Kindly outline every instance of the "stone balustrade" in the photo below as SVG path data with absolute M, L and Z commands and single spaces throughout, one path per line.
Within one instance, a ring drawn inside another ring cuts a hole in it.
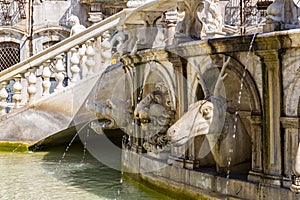
M 63 41 L 58 43 L 31 57 L 5 70 L 0 72 L 0 82 L 1 86 L 0 95 L 0 115 L 4 115 L 18 109 L 36 102 L 54 93 L 60 92 L 69 87 L 72 87 L 82 80 L 87 79 L 94 74 L 97 74 L 110 65 L 119 62 L 121 55 L 128 53 L 134 53 L 141 46 L 145 45 L 150 48 L 160 47 L 165 45 L 163 41 L 168 40 L 168 37 L 173 37 L 173 35 L 168 35 L 159 30 L 158 33 L 160 34 L 159 41 L 155 41 L 155 35 L 148 37 L 149 31 L 154 32 L 156 28 L 164 28 L 161 23 L 155 23 L 157 19 L 163 17 L 164 11 L 174 9 L 177 5 L 177 1 L 172 1 L 162 0 L 163 6 L 159 7 L 155 13 L 147 11 L 147 7 L 152 4 L 155 6 L 155 1 L 142 1 L 141 7 L 128 8 L 116 14 L 97 23 L 83 31 L 71 36 Z M 149 17 L 154 14 L 155 17 Z M 150 23 L 150 27 L 146 25 Z M 136 33 L 139 33 L 137 38 Z M 172 45 L 172 42 L 167 43 Z M 167 29 L 167 22 L 165 26 Z
M 98 74 L 111 64 L 112 54 L 112 47 L 107 40 L 107 31 L 115 29 L 121 18 L 123 18 L 132 10 L 128 9 L 110 17 L 78 34 L 71 36 L 65 40 L 24 61 L 15 65 L 8 69 L 0 72 L 0 115 L 5 115 L 26 106 L 36 102 L 50 95 L 63 91 L 69 87 L 73 87 L 81 81 L 85 80 L 94 75 Z M 106 56 L 102 56 L 104 51 Z M 105 37 L 102 35 L 105 31 Z M 102 60 L 99 63 L 97 59 Z

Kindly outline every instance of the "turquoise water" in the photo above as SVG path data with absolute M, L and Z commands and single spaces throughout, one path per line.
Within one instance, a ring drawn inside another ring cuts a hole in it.
M 61 160 L 63 154 L 65 150 L 63 148 L 44 152 L 34 152 L 16 153 L 4 152 L 0 153 L 0 199 L 12 199 L 37 200 L 41 199 L 45 200 L 52 199 L 76 200 L 111 199 L 145 200 L 156 199 L 171 199 L 136 182 L 124 177 L 120 171 L 109 168 L 95 159 L 87 152 L 82 163 L 83 154 L 83 150 L 79 148 L 70 149 L 66 154 L 63 160 Z

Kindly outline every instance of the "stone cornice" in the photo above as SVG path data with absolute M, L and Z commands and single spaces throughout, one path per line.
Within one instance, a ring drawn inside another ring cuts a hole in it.
M 136 53 L 138 55 L 129 55 L 130 58 L 135 60 L 129 62 L 131 63 L 142 62 L 147 62 L 148 58 L 154 56 L 161 55 L 162 52 L 166 53 L 167 52 L 177 55 L 183 58 L 215 54 L 229 54 L 237 52 L 249 52 L 250 44 L 254 36 L 255 35 L 249 35 L 245 36 L 237 36 L 209 39 L 197 40 L 174 45 L 167 46 L 163 49 L 152 49 L 142 50 Z M 254 41 L 252 50 L 256 52 L 259 55 L 264 57 L 265 61 L 277 60 L 278 56 L 278 50 L 283 49 L 300 47 L 300 30 L 296 29 L 298 30 L 293 30 L 259 34 L 254 37 L 256 37 Z M 124 62 L 128 56 L 128 55 L 123 57 Z M 143 56 L 142 55 L 147 57 L 145 58 L 139 58 Z M 155 51 L 159 51 L 156 54 Z
M 290 128 L 299 129 L 300 127 L 299 128 L 300 122 L 300 118 L 292 117 L 281 117 L 280 119 L 281 125 L 282 123 L 283 128 Z
M 177 45 L 168 46 L 166 49 L 173 52 L 186 57 L 193 56 L 208 54 L 230 53 L 237 52 L 249 52 L 250 44 L 254 36 L 255 35 L 247 35 L 245 36 L 233 36 L 216 38 L 210 39 L 206 39 L 188 42 Z M 279 49 L 294 48 L 300 47 L 300 29 L 295 30 L 283 31 L 269 33 L 259 34 L 256 35 L 253 44 L 252 50 L 261 52 L 266 51 L 278 51 Z M 195 52 L 196 47 L 197 51 Z
M 156 49 L 150 50 L 151 49 L 147 50 L 139 51 L 138 52 L 134 54 L 130 54 L 126 55 L 121 58 L 121 62 L 126 66 L 134 67 L 134 64 L 142 63 L 146 63 L 152 61 L 157 61 L 161 62 L 164 61 L 168 61 L 168 52 L 162 49 Z

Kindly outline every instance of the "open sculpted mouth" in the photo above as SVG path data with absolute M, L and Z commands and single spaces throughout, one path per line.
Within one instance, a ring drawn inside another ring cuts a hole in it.
M 96 130 L 103 129 L 109 129 L 114 127 L 115 125 L 115 124 L 114 120 L 107 118 L 103 118 L 95 120 L 90 123 L 90 127 L 97 132 Z

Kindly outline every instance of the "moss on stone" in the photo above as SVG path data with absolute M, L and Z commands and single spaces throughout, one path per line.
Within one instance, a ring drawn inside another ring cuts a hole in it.
M 4 141 L 6 142 L 0 141 L 0 153 L 1 151 L 4 152 L 24 152 L 28 151 L 28 148 L 30 144 L 21 142 L 10 142 Z
M 215 195 L 210 196 L 208 195 L 202 194 L 191 189 L 183 186 L 177 186 L 176 184 L 172 184 L 155 178 L 151 176 L 151 178 L 142 174 L 138 174 L 124 173 L 125 177 L 125 178 L 134 180 L 145 185 L 150 188 L 169 197 L 173 199 L 177 199 L 179 200 L 183 199 L 188 200 L 193 200 L 195 199 L 200 200 L 204 200 L 219 199 L 212 196 L 214 196 Z

